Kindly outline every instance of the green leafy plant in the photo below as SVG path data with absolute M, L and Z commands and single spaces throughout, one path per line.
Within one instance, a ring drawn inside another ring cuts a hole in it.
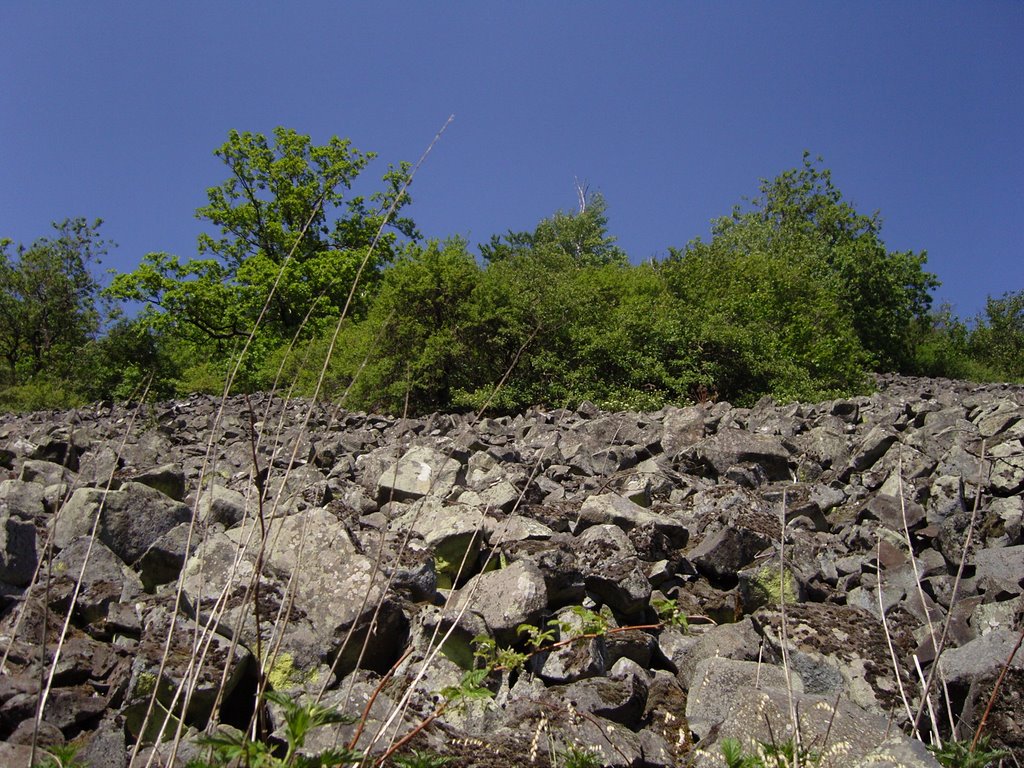
M 677 601 L 666 599 L 654 599 L 651 603 L 658 615 L 659 619 L 664 626 L 678 628 L 684 633 L 688 632 L 689 628 L 689 619 L 687 615 L 679 606 Z
M 732 738 L 722 739 L 720 746 L 727 768 L 790 768 L 797 765 L 804 766 L 817 766 L 821 761 L 821 753 L 798 744 L 792 737 L 779 743 L 764 741 L 759 741 L 753 752 L 745 751 L 740 741 Z
M 978 740 L 977 744 L 972 744 L 972 739 L 956 740 L 949 740 L 938 746 L 927 747 L 935 756 L 937 761 L 945 768 L 986 768 L 1001 759 L 1010 756 L 1008 751 L 990 748 L 990 741 L 988 735 L 983 735 Z
M 445 706 L 464 707 L 473 701 L 485 701 L 493 698 L 493 692 L 483 685 L 491 670 L 486 668 L 483 669 L 470 670 L 464 673 L 457 686 L 449 686 L 442 689 L 440 693 L 445 702 Z
M 553 620 L 548 622 L 548 629 L 543 630 L 536 626 L 529 624 L 521 624 L 517 629 L 517 633 L 527 635 L 527 643 L 531 650 L 535 652 L 544 646 L 553 642 L 557 639 L 560 626 L 560 622 Z
M 413 750 L 411 753 L 403 755 L 396 755 L 393 759 L 394 764 L 399 768 L 442 768 L 452 762 L 453 758 L 449 756 L 443 756 L 433 752 L 424 750 Z
M 266 691 L 266 699 L 282 708 L 285 722 L 285 744 L 283 757 L 271 744 L 249 738 L 247 734 L 233 729 L 223 728 L 200 739 L 200 743 L 212 749 L 211 759 L 206 761 L 191 761 L 187 768 L 221 768 L 238 765 L 248 768 L 331 768 L 360 763 L 364 756 L 361 752 L 345 747 L 331 747 L 311 756 L 299 753 L 311 731 L 327 725 L 352 723 L 355 719 L 333 708 L 310 702 L 303 704 L 277 691 Z
M 604 761 L 594 752 L 576 745 L 571 745 L 557 752 L 562 768 L 600 768 L 604 765 Z
M 85 763 L 81 762 L 77 759 L 77 755 L 79 748 L 76 744 L 53 745 L 46 748 L 46 752 L 42 762 L 37 764 L 41 768 L 86 768 Z
M 581 606 L 573 606 L 569 609 L 581 620 L 580 634 L 591 636 L 603 636 L 607 634 L 609 629 L 609 622 L 607 618 L 601 614 L 590 610 Z

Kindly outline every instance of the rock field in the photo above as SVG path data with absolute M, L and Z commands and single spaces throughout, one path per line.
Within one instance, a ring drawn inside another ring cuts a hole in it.
M 333 410 L 329 405 L 259 396 L 218 399 L 200 396 L 135 409 L 107 404 L 73 411 L 0 416 L 0 766 L 29 766 L 34 731 L 40 745 L 75 743 L 81 762 L 98 768 L 182 764 L 201 753 L 195 737 L 215 721 L 282 736 L 281 706 L 254 706 L 262 684 L 304 703 L 316 698 L 364 721 L 320 728 L 306 742 L 308 753 L 346 743 L 377 757 L 397 743 L 453 756 L 457 766 L 561 766 L 572 746 L 592 751 L 607 766 L 723 766 L 722 740 L 781 742 L 793 737 L 794 712 L 802 742 L 834 766 L 935 766 L 921 739 L 972 737 L 1024 627 L 1024 387 L 882 376 L 876 395 L 813 404 L 759 403 L 749 410 L 718 402 L 646 413 L 604 413 L 591 406 L 494 418 L 438 414 L 414 420 Z M 1024 758 L 1024 655 L 1015 654 L 985 722 L 993 744 Z M 490 647 L 500 666 L 478 682 L 491 696 L 466 700 L 454 694 Z M 550 633 L 530 646 L 524 623 Z M 47 693 L 40 723 L 35 726 L 42 685 Z

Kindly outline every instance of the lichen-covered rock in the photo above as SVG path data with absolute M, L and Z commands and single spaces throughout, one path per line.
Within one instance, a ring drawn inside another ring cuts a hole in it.
M 945 666 L 953 718 L 973 728 L 1024 621 L 1021 519 L 1024 388 L 881 376 L 875 394 L 815 404 L 698 405 L 649 413 L 603 413 L 593 405 L 484 419 L 442 414 L 410 419 L 339 411 L 333 405 L 258 395 L 217 400 L 199 395 L 134 411 L 108 404 L 63 414 L 0 415 L 0 633 L 7 662 L 0 683 L 0 745 L 23 738 L 34 717 L 43 647 L 51 656 L 67 623 L 43 735 L 85 745 L 96 765 L 124 768 L 142 724 L 147 680 L 159 699 L 144 736 L 153 739 L 162 721 L 177 727 L 166 692 L 190 673 L 195 623 L 214 631 L 184 727 L 203 724 L 216 685 L 235 684 L 221 713 L 244 726 L 260 678 L 279 691 L 359 711 L 377 696 L 358 746 L 379 756 L 392 736 L 374 736 L 389 721 L 398 739 L 429 720 L 411 745 L 445 753 L 462 764 L 528 764 L 576 744 L 608 766 L 720 765 L 722 736 L 761 740 L 766 714 L 778 739 L 789 733 L 789 694 L 776 678 L 784 661 L 802 682 L 794 694 L 805 737 L 813 740 L 830 721 L 827 759 L 849 765 L 934 766 L 921 743 L 910 739 L 898 680 L 913 703 L 920 692 L 915 660 L 927 676 L 936 662 L 936 628 L 946 628 Z M 985 724 L 995 746 L 1020 752 L 1024 673 L 1013 663 Z M 476 682 L 494 698 L 446 702 L 480 663 L 480 636 L 496 641 L 508 661 L 527 657 Z M 520 623 L 547 630 L 553 617 L 562 622 L 558 645 L 533 655 Z M 166 678 L 156 685 L 165 632 L 153 631 L 157 617 L 178 616 Z M 712 694 L 696 672 L 730 660 L 750 662 L 744 677 L 722 673 Z M 308 749 L 349 742 L 355 726 L 316 730 Z M 169 744 L 139 747 L 139 760 L 169 761 Z M 200 755 L 192 731 L 178 747 L 178 763 Z M 81 586 L 77 582 L 95 521 L 98 533 Z M 280 735 L 281 711 L 270 706 L 267 724 Z M 52 562 L 41 545 L 55 532 Z
M 120 490 L 105 492 L 99 489 L 78 488 L 53 520 L 54 543 L 59 547 L 65 546 L 76 537 L 89 534 L 98 516 L 97 536 L 128 565 L 135 563 L 154 542 L 176 525 L 190 520 L 191 512 L 187 506 L 170 498 L 154 488 L 134 482 L 124 483 Z

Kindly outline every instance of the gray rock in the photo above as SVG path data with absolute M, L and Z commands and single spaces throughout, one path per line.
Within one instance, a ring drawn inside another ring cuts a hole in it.
M 1001 400 L 987 405 L 974 415 L 971 420 L 977 425 L 979 433 L 982 437 L 991 438 L 1005 431 L 1021 420 L 1024 412 L 1020 404 L 1009 400 Z
M 25 482 L 31 482 L 44 486 L 62 484 L 73 485 L 76 480 L 76 474 L 63 465 L 51 461 L 30 459 L 23 462 L 20 479 Z
M 925 523 L 926 513 L 923 507 L 911 500 L 906 499 L 902 500 L 884 493 L 877 493 L 861 509 L 857 518 L 858 523 L 867 520 L 877 520 L 890 529 L 902 534 L 906 528 L 912 532 L 921 527 Z
M 148 591 L 153 591 L 157 586 L 177 580 L 189 555 L 194 551 L 198 543 L 198 535 L 194 532 L 190 539 L 190 523 L 180 523 L 159 537 L 143 554 L 135 563 L 135 567 Z
M 500 645 L 507 645 L 521 638 L 517 631 L 521 624 L 538 624 L 548 604 L 547 590 L 543 576 L 538 568 L 532 564 L 519 561 L 499 570 L 482 573 L 469 580 L 455 595 L 452 610 L 458 610 L 464 606 L 474 607 L 484 619 L 488 628 Z
M 135 482 L 154 488 L 166 496 L 176 501 L 183 501 L 185 496 L 186 484 L 185 474 L 180 465 L 170 463 L 137 474 L 131 479 Z
M 577 526 L 577 533 L 588 526 L 611 524 L 627 531 L 640 526 L 649 526 L 666 536 L 674 547 L 684 547 L 687 541 L 688 532 L 684 525 L 677 520 L 666 515 L 654 513 L 617 494 L 609 493 L 590 496 L 582 503 Z
M 848 472 L 862 472 L 871 468 L 898 440 L 898 435 L 890 428 L 875 425 L 864 437 L 850 459 Z
M 551 686 L 548 692 L 563 700 L 576 711 L 586 713 L 624 725 L 636 731 L 646 706 L 648 690 L 645 672 L 629 660 L 621 660 L 615 673 L 608 677 L 592 677 L 562 686 Z
M 6 515 L 13 516 L 25 521 L 42 521 L 46 513 L 46 509 L 44 501 L 44 487 L 36 483 L 26 482 L 19 480 L 2 480 L 0 484 L 0 516 Z
M 698 765 L 724 766 L 720 746 L 723 739 L 737 739 L 745 750 L 754 751 L 759 742 L 780 743 L 794 737 L 784 672 L 781 668 L 761 667 L 755 663 L 710 658 L 697 667 L 687 700 L 687 718 L 695 735 L 703 736 L 695 756 Z M 908 768 L 937 768 L 938 764 L 923 748 L 919 749 L 908 739 L 891 735 L 891 725 L 888 717 L 867 712 L 845 700 L 813 695 L 802 692 L 798 676 L 790 672 L 793 700 L 800 719 L 800 733 L 805 744 L 822 744 L 827 733 L 829 741 L 824 747 L 831 758 L 867 766 L 871 759 L 887 760 L 897 755 Z
M 455 485 L 461 470 L 460 463 L 440 452 L 424 446 L 417 446 L 410 449 L 397 460 L 386 467 L 377 480 L 376 487 L 376 495 L 379 501 L 416 499 L 429 495 L 439 499 L 447 496 Z
M 688 554 L 689 559 L 701 572 L 717 578 L 732 578 L 742 569 L 751 563 L 758 554 L 771 545 L 771 539 L 764 534 L 748 528 L 726 527 L 718 530 L 701 540 Z
M 636 550 L 624 532 L 615 525 L 598 525 L 587 529 L 573 541 L 573 545 L 581 571 L 584 575 L 587 592 L 619 614 L 626 616 L 635 616 L 645 609 L 650 599 L 652 588 L 637 557 Z
M 789 468 L 790 454 L 777 437 L 753 433 L 737 429 L 728 429 L 708 438 L 696 447 L 696 455 L 711 465 L 718 475 L 722 475 L 734 465 L 754 465 L 761 468 L 769 480 L 785 480 L 791 477 Z
M 1024 489 L 1024 447 L 1021 440 L 1011 440 L 992 447 L 987 456 L 991 466 L 989 477 L 989 487 L 992 493 L 1001 496 L 1008 496 L 1021 493 Z
M 90 542 L 88 537 L 81 537 L 71 542 L 53 559 L 53 571 L 58 577 L 57 583 L 51 585 L 51 592 L 69 601 L 76 582 L 82 580 L 76 606 L 80 617 L 88 623 L 105 621 L 112 608 L 123 604 L 130 606 L 143 593 L 143 585 L 137 574 L 122 562 L 118 556 L 100 541 Z
M 477 571 L 479 556 L 484 537 L 485 517 L 481 509 L 459 503 L 444 505 L 435 498 L 423 498 L 408 505 L 402 513 L 391 522 L 391 529 L 397 531 L 410 530 L 420 535 L 434 556 L 438 574 L 449 582 L 448 586 L 463 582 Z
M 247 502 L 245 497 L 241 492 L 211 482 L 200 494 L 197 506 L 198 519 L 205 523 L 220 523 L 227 527 L 231 527 L 239 523 L 244 519 L 247 509 Z
M 99 516 L 98 537 L 126 563 L 132 564 L 161 536 L 179 523 L 190 520 L 191 513 L 188 507 L 147 486 L 136 483 L 126 483 L 120 490 L 107 492 L 98 489 L 82 488 L 75 491 L 53 522 L 54 540 L 58 547 L 66 546 L 74 538 L 89 533 L 97 516 Z
M 605 674 L 607 665 L 606 637 L 599 636 L 592 638 L 580 639 L 546 653 L 536 659 L 535 665 L 539 675 L 548 684 L 564 684 Z M 555 620 L 565 627 L 566 636 L 560 637 L 562 639 L 577 637 L 583 634 L 583 620 L 577 613 L 564 608 L 556 615 Z
M 0 508 L 0 582 L 17 587 L 26 587 L 31 583 L 39 561 L 39 557 L 36 528 L 34 524 L 15 515 L 8 509 Z

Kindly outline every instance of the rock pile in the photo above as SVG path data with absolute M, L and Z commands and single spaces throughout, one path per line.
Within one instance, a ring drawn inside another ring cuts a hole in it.
M 219 401 L 202 396 L 136 409 L 104 405 L 72 412 L 3 416 L 0 433 L 0 764 L 28 765 L 41 693 L 47 691 L 37 737 L 41 745 L 75 742 L 85 764 L 108 767 L 183 762 L 198 753 L 194 737 L 214 721 L 244 729 L 251 720 L 281 736 L 280 706 L 255 708 L 257 688 L 266 685 L 301 702 L 316 698 L 362 720 L 313 732 L 306 750 L 348 743 L 377 756 L 414 731 L 408 745 L 456 756 L 461 766 L 545 765 L 572 748 L 592 750 L 608 766 L 723 765 L 722 740 L 737 739 L 747 748 L 794 738 L 838 765 L 936 766 L 921 740 L 972 736 L 1024 624 L 1024 388 L 888 377 L 875 395 L 809 405 L 761 402 L 749 410 L 718 402 L 646 413 L 544 410 L 495 419 L 443 414 L 404 420 L 263 396 Z M 986 721 L 993 744 L 1024 755 L 1024 651 L 1015 656 Z M 489 659 L 495 667 L 486 677 L 465 674 Z

